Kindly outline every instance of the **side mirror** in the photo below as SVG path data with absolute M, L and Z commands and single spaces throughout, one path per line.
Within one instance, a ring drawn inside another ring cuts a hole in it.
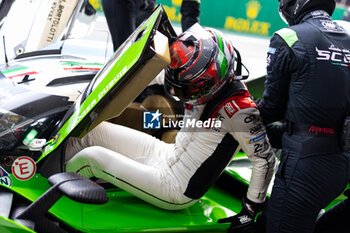
M 48 190 L 34 202 L 14 216 L 14 220 L 28 220 L 34 223 L 35 230 L 41 232 L 64 232 L 54 223 L 48 219 L 45 215 L 52 206 L 64 195 L 73 200 L 81 203 L 98 204 L 103 204 L 107 202 L 108 198 L 104 189 L 104 188 L 88 179 L 76 173 L 59 173 L 51 176 L 48 180 L 52 187 Z
M 104 189 L 104 188 L 92 181 L 76 173 L 70 172 L 63 172 L 65 173 L 60 173 L 53 175 L 49 177 L 48 181 L 53 187 L 57 186 L 57 189 L 62 193 L 69 198 L 73 200 L 81 203 L 96 204 L 103 204 L 107 202 L 108 198 Z

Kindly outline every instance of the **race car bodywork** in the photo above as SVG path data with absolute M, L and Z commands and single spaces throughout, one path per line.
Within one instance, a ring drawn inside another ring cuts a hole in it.
M 153 206 L 112 185 L 103 182 L 96 186 L 81 178 L 65 172 L 64 149 L 66 140 L 70 137 L 82 137 L 101 122 L 120 115 L 124 110 L 160 71 L 170 63 L 169 44 L 177 36 L 162 7 L 158 6 L 148 20 L 141 24 L 105 65 L 73 60 L 72 57 L 49 53 L 45 60 L 56 61 L 57 71 L 64 72 L 69 69 L 70 75 L 52 79 L 49 78 L 53 70 L 41 71 L 32 71 L 26 63 L 31 63 L 35 56 L 23 56 L 16 59 L 10 64 L 12 68 L 2 67 L 0 81 L 0 232 L 226 232 L 230 224 L 219 224 L 216 220 L 237 214 L 241 208 L 241 199 L 246 192 L 251 166 L 243 152 L 238 155 L 213 187 L 191 207 L 178 211 L 166 211 Z M 73 97 L 61 91 L 73 83 L 79 90 L 79 94 Z M 91 190 L 101 191 L 102 185 L 104 194 L 97 196 L 91 195 Z M 46 74 L 49 80 L 34 77 Z M 39 85 L 35 85 L 35 81 L 40 81 Z
M 29 52 L 36 51 L 54 43 L 74 37 L 82 37 L 87 35 L 90 29 L 94 26 L 93 22 L 96 15 L 94 10 L 88 7 L 86 0 L 39 0 L 23 1 L 3 0 L 0 4 L 0 37 L 1 43 L 0 50 L 2 55 L 1 58 L 4 62 L 6 59 L 11 60 L 17 56 Z
M 229 224 L 218 224 L 216 220 L 232 215 L 241 209 L 240 198 L 216 185 L 193 206 L 181 211 L 166 211 L 150 205 L 122 190 L 108 184 L 102 184 L 108 198 L 108 202 L 97 205 L 96 200 L 85 204 L 81 196 L 74 197 L 61 187 L 60 195 L 66 194 L 57 200 L 51 197 L 50 177 L 64 175 L 64 160 L 62 150 L 67 139 L 72 136 L 79 137 L 83 136 L 102 121 L 121 114 L 127 106 L 170 61 L 168 43 L 177 36 L 160 5 L 148 20 L 137 29 L 96 75 L 92 77 L 79 96 L 74 99 L 54 91 L 49 91 L 45 88 L 31 88 L 31 77 L 24 68 L 18 68 L 24 74 L 16 76 L 14 71 L 3 71 L 0 80 L 2 91 L 0 95 L 0 200 L 0 226 L 1 232 L 141 232 L 182 232 L 186 231 L 209 232 L 225 232 Z M 76 190 L 83 195 L 87 190 L 72 184 L 69 190 Z M 224 186 L 235 187 L 240 190 L 247 188 L 243 185 L 239 188 L 227 181 Z M 75 67 L 65 61 L 61 66 Z M 42 210 L 49 210 L 41 216 Z M 22 213 L 33 213 L 28 216 Z

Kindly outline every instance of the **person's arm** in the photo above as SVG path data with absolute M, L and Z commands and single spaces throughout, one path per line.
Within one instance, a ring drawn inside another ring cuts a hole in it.
M 185 31 L 189 28 L 196 23 L 199 23 L 200 9 L 200 0 L 183 0 L 183 3 L 182 1 L 180 12 L 182 15 L 181 21 L 182 31 Z
M 227 111 L 222 111 L 219 113 L 225 117 L 224 124 L 227 128 L 229 132 L 239 143 L 243 150 L 247 155 L 252 163 L 253 168 L 249 186 L 246 196 L 242 199 L 242 209 L 240 213 L 232 217 L 220 220 L 219 222 L 231 222 L 231 226 L 229 232 L 236 230 L 247 230 L 252 228 L 254 223 L 255 215 L 260 212 L 264 204 L 268 187 L 274 171 L 275 157 L 270 144 L 267 138 L 265 128 L 260 117 L 259 111 L 256 107 L 255 103 L 248 97 L 244 97 L 239 99 L 232 101 L 225 105 L 223 109 L 230 106 L 238 110 L 232 115 L 224 115 L 232 108 L 228 108 Z M 240 221 L 241 218 L 247 219 L 244 222 Z
M 257 203 L 262 203 L 265 201 L 267 190 L 273 174 L 275 161 L 274 153 L 267 137 L 266 130 L 260 117 L 259 110 L 253 106 L 249 108 L 241 109 L 231 118 L 234 122 L 231 128 L 230 133 L 239 143 L 242 149 L 246 154 L 251 162 L 253 167 L 249 187 L 247 193 L 247 198 L 251 201 Z M 239 105 L 238 101 L 234 102 Z
M 267 56 L 267 75 L 265 83 L 265 89 L 262 100 L 258 103 L 258 107 L 260 111 L 263 120 L 266 125 L 270 123 L 284 119 L 288 100 L 289 90 L 289 86 L 291 74 L 297 70 L 298 68 L 297 62 L 294 54 L 291 49 L 283 39 L 279 35 L 275 34 L 271 39 L 269 48 Z

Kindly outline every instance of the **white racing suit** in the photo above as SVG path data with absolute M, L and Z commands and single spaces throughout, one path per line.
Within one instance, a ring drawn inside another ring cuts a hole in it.
M 246 91 L 238 96 L 234 96 L 222 102 L 212 114 L 211 123 L 209 128 L 185 126 L 179 131 L 174 144 L 168 144 L 142 132 L 107 122 L 102 123 L 82 139 L 72 138 L 68 141 L 65 158 L 70 159 L 66 165 L 66 171 L 77 172 L 87 177 L 97 177 L 109 182 L 158 207 L 171 210 L 183 209 L 191 205 L 205 193 L 223 171 L 234 155 L 242 148 L 253 164 L 253 171 L 247 195 L 250 200 L 259 203 L 264 201 L 269 183 L 273 174 L 274 164 L 274 155 L 266 135 L 265 129 L 260 118 L 258 110 Z M 198 122 L 206 105 L 200 105 L 185 110 L 184 124 L 188 118 L 193 124 L 193 119 Z

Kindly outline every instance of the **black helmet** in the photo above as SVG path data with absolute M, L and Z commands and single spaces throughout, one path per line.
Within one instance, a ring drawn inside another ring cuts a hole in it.
M 204 28 L 198 24 L 196 24 L 180 35 L 178 37 L 174 43 L 170 46 L 171 62 L 170 66 L 166 69 L 165 80 L 165 86 L 167 93 L 175 97 L 188 104 L 196 105 L 205 103 L 219 93 L 224 85 L 230 81 L 234 76 L 235 58 L 238 52 L 232 45 L 229 39 L 225 37 L 222 33 L 214 29 L 208 29 Z
M 297 23 L 297 19 L 303 14 L 313 10 L 322 10 L 326 11 L 329 15 L 332 15 L 334 11 L 335 7 L 335 0 L 279 0 L 279 12 L 281 17 L 286 23 L 290 25 L 294 25 Z

